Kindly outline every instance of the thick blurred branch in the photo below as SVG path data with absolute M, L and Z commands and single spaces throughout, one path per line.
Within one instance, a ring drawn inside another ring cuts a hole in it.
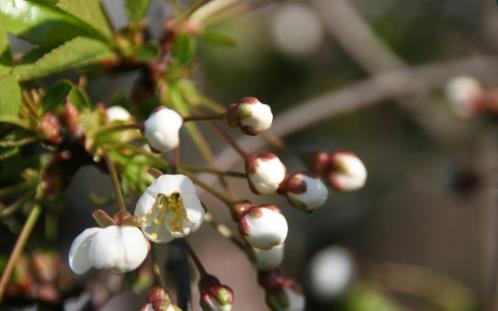
M 354 83 L 338 90 L 334 90 L 312 99 L 305 101 L 282 113 L 275 119 L 270 134 L 282 137 L 289 135 L 328 119 L 336 115 L 346 113 L 372 105 L 388 99 L 416 94 L 422 91 L 429 91 L 439 87 L 454 75 L 469 74 L 485 82 L 497 81 L 496 72 L 498 72 L 498 57 L 479 56 L 451 62 L 431 64 L 390 71 L 376 75 L 363 81 Z M 240 156 L 230 148 L 226 149 L 218 155 L 217 160 L 221 169 L 227 169 L 232 167 L 240 160 Z M 267 142 L 263 139 L 255 137 L 244 137 L 237 141 L 249 152 L 253 152 L 265 146 Z M 207 176 L 202 176 L 206 180 L 213 181 Z
M 370 74 L 376 74 L 395 69 L 406 67 L 406 64 L 374 33 L 369 25 L 348 1 L 342 0 L 312 0 L 311 2 L 317 9 L 317 13 L 320 14 L 328 31 L 352 58 L 357 62 Z M 434 138 L 441 142 L 445 142 L 448 138 L 447 129 L 439 119 L 427 105 L 430 101 L 430 97 L 425 90 L 422 90 L 411 97 L 395 98 L 399 102 L 400 106 L 417 124 Z

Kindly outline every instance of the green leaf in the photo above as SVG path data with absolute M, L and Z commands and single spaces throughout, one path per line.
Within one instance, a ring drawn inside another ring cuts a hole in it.
M 0 77 L 0 122 L 15 123 L 14 120 L 18 120 L 18 111 L 22 104 L 21 90 L 17 81 L 13 76 L 9 75 L 5 75 Z
M 53 111 L 60 105 L 64 104 L 68 95 L 73 88 L 73 86 L 71 82 L 64 80 L 58 82 L 47 90 L 45 95 L 42 100 L 42 107 L 44 112 Z
M 41 77 L 65 70 L 97 63 L 107 59 L 114 58 L 116 54 L 104 43 L 94 39 L 83 37 L 77 37 L 68 41 L 53 49 L 36 60 L 30 59 L 21 61 L 22 63 L 14 68 L 13 73 L 20 81 L 24 81 Z M 36 51 L 30 54 L 36 54 Z
M 75 107 L 81 110 L 82 109 L 89 108 L 91 107 L 91 103 L 89 98 L 87 94 L 81 89 L 80 88 L 75 86 L 76 87 L 73 87 L 69 94 L 69 98 Z
M 149 6 L 150 0 L 125 0 L 125 10 L 128 17 L 131 22 L 138 22 L 142 20 L 146 14 Z
M 219 45 L 228 46 L 234 46 L 236 43 L 236 39 L 224 33 L 216 31 L 210 30 L 206 30 L 201 34 L 200 38 L 204 41 L 208 43 Z
M 158 44 L 154 43 L 150 42 L 152 43 L 147 43 L 142 46 L 139 50 L 135 52 L 135 56 L 138 60 L 143 61 L 150 61 L 154 59 L 158 56 L 159 52 L 159 48 Z
M 109 25 L 101 4 L 99 0 L 60 0 L 57 4 L 58 7 L 76 17 L 82 20 L 91 26 L 96 30 L 102 33 L 107 37 L 111 37 L 111 29 Z
M 0 23 L 0 75 L 4 74 L 10 71 L 12 64 L 13 66 L 13 61 L 10 49 L 10 44 L 9 42 L 7 33 Z
M 18 154 L 20 150 L 19 147 L 0 147 L 0 160 L 4 160 L 9 158 Z
M 54 45 L 68 40 L 78 35 L 92 36 L 101 37 L 100 33 L 96 33 L 91 26 L 56 7 L 50 6 L 49 4 L 40 2 L 33 0 L 0 0 L 0 25 L 8 32 L 33 43 L 41 45 Z
M 189 35 L 185 34 L 180 34 L 174 41 L 173 49 L 173 53 L 179 62 L 179 63 L 183 65 L 189 62 L 193 57 L 195 53 L 195 43 L 193 39 Z

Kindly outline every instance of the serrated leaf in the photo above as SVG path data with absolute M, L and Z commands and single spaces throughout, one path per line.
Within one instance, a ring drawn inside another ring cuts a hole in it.
M 147 12 L 150 2 L 150 0 L 125 0 L 125 10 L 128 17 L 131 22 L 138 22 L 143 19 Z
M 176 58 L 181 65 L 188 63 L 193 57 L 195 53 L 195 43 L 193 39 L 189 35 L 185 34 L 180 34 L 174 41 L 173 49 L 173 53 Z
M 76 17 L 82 20 L 91 26 L 96 30 L 104 34 L 105 36 L 110 37 L 111 35 L 111 29 L 108 23 L 101 4 L 99 0 L 59 0 L 57 4 L 58 7 Z
M 63 80 L 58 82 L 47 90 L 42 100 L 42 107 L 45 112 L 52 111 L 56 109 L 60 105 L 64 104 L 68 95 L 73 88 L 73 85 L 69 81 Z
M 236 39 L 224 33 L 216 31 L 211 30 L 207 30 L 202 33 L 200 37 L 203 41 L 213 44 L 227 46 L 234 46 L 236 43 Z
M 35 61 L 31 59 L 24 61 L 19 65 L 14 68 L 13 73 L 19 81 L 24 81 L 41 77 L 65 70 L 97 63 L 107 59 L 115 58 L 114 52 L 104 43 L 98 40 L 84 37 L 76 37 L 64 43 L 45 54 Z
M 58 8 L 45 3 L 32 0 L 0 0 L 0 24 L 6 31 L 35 44 L 44 45 L 55 45 L 80 35 L 99 37 L 102 35 L 96 31 L 91 26 Z
M 17 120 L 18 112 L 22 104 L 21 91 L 19 85 L 17 81 L 13 76 L 9 75 L 5 75 L 0 77 L 0 122 L 15 123 L 10 121 Z

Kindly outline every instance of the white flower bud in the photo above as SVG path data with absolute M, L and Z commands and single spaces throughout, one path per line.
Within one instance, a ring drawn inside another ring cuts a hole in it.
M 138 200 L 134 214 L 137 216 L 143 230 L 148 239 L 157 243 L 166 243 L 177 237 L 184 237 L 197 230 L 203 222 L 204 210 L 196 193 L 195 186 L 189 178 L 183 175 L 175 175 L 167 174 L 159 177 L 150 185 Z
M 74 240 L 70 249 L 69 258 L 69 263 L 71 270 L 77 274 L 83 274 L 92 267 L 99 269 L 110 269 L 116 272 L 122 273 L 131 271 L 137 268 L 145 259 L 149 249 L 149 244 L 142 232 L 139 228 L 132 226 L 119 226 L 114 225 L 104 228 L 90 228 L 85 230 Z
M 147 303 L 139 311 L 180 311 L 182 310 L 172 303 L 169 294 L 163 289 L 159 287 L 153 287 L 148 291 L 147 296 Z
M 460 117 L 468 119 L 474 117 L 479 112 L 483 95 L 483 89 L 479 81 L 472 77 L 466 76 L 460 76 L 452 79 L 446 84 L 446 96 L 455 114 Z
M 328 190 L 327 188 L 320 178 L 312 174 L 299 172 L 293 174 L 286 180 L 285 189 L 286 195 L 290 203 L 294 206 L 308 212 L 316 210 L 324 205 L 328 196 Z
M 285 248 L 283 243 L 274 247 L 268 250 L 264 250 L 255 248 L 253 248 L 253 252 L 255 259 L 255 265 L 258 271 L 269 271 L 274 269 L 280 266 L 283 260 L 284 256 L 284 250 Z
M 304 311 L 306 302 L 305 297 L 300 287 L 293 279 L 282 276 L 278 271 L 274 271 L 267 274 L 259 274 L 259 282 L 265 290 L 267 303 L 272 311 Z
M 350 253 L 344 248 L 333 246 L 322 250 L 313 257 L 310 264 L 310 282 L 314 294 L 323 299 L 332 299 L 344 294 L 351 285 L 355 275 L 355 267 L 353 259 Z
M 133 118 L 129 112 L 124 108 L 120 106 L 113 106 L 106 109 L 106 113 L 108 121 L 109 122 L 124 122 L 131 121 L 134 119 Z
M 162 107 L 160 107 L 154 111 L 144 123 L 144 135 L 151 147 L 160 152 L 166 152 L 171 150 L 178 146 L 179 140 L 179 131 L 183 123 L 183 118 L 176 111 Z
M 367 177 L 367 170 L 363 163 L 357 156 L 350 152 L 344 151 L 330 153 L 330 167 L 327 176 L 327 180 L 330 186 L 339 191 L 353 191 L 362 188 L 365 184 Z
M 271 126 L 273 118 L 273 114 L 269 105 L 261 103 L 256 97 L 245 97 L 238 103 L 231 104 L 228 108 L 226 117 L 229 126 L 234 127 L 240 127 L 243 133 L 254 136 L 259 134 L 264 131 L 268 130 Z
M 250 155 L 246 160 L 245 165 L 250 187 L 252 191 L 258 194 L 271 194 L 276 192 L 281 184 L 284 180 L 286 175 L 286 167 L 274 153 L 260 153 Z
M 239 222 L 239 227 L 245 239 L 252 247 L 265 250 L 268 250 L 283 243 L 287 237 L 288 229 L 288 225 L 285 218 L 277 207 L 273 205 L 264 205 L 257 207 L 253 207 L 245 214 L 241 218 Z
M 203 311 L 230 311 L 232 308 L 234 297 L 233 291 L 228 287 L 220 284 L 220 285 L 210 287 L 201 289 L 201 295 L 200 304 Z

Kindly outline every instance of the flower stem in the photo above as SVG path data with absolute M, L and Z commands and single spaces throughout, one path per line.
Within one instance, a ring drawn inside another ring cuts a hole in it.
M 109 155 L 106 151 L 103 151 L 103 157 L 111 177 L 112 182 L 115 194 L 116 201 L 117 207 L 119 212 L 127 212 L 124 202 L 123 196 L 121 191 L 119 179 L 113 163 L 112 160 Z
M 233 138 L 233 137 L 220 126 L 214 122 L 210 122 L 212 127 L 218 135 L 224 139 L 227 143 L 245 159 L 249 156 L 248 155 L 241 147 Z
M 97 137 L 101 137 L 110 134 L 110 133 L 119 131 L 135 129 L 141 130 L 143 126 L 142 124 L 135 123 L 131 123 L 129 124 L 122 124 L 114 125 L 107 127 L 105 127 L 96 132 L 95 136 Z
M 19 257 L 20 256 L 37 221 L 41 212 L 41 205 L 36 204 L 31 211 L 25 224 L 17 240 L 13 250 L 10 256 L 5 269 L 0 280 L 0 301 L 1 301 L 6 290 L 14 269 Z
M 191 175 L 188 175 L 189 177 L 194 183 L 202 188 L 217 198 L 231 208 L 236 202 L 221 192 L 213 188 L 209 185 L 203 182 L 203 181 L 196 177 Z
M 198 271 L 201 279 L 209 275 L 206 270 L 199 258 L 196 254 L 193 249 L 190 245 L 185 239 L 184 241 L 185 247 Z
M 246 248 L 243 242 L 238 239 L 233 233 L 231 229 L 225 225 L 214 220 L 213 216 L 209 213 L 205 213 L 204 219 L 211 227 L 215 229 L 217 233 L 224 237 L 228 239 L 235 245 L 242 250 L 246 251 Z
M 185 122 L 196 121 L 202 121 L 217 120 L 221 120 L 223 119 L 225 114 L 223 113 L 219 113 L 221 114 L 205 115 L 194 115 L 183 117 L 183 121 Z

